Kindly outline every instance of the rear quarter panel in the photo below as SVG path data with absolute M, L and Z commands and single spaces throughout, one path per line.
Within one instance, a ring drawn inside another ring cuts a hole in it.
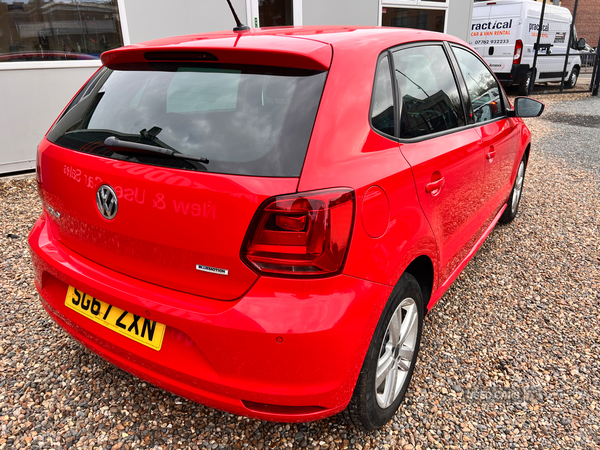
M 332 187 L 352 187 L 356 192 L 356 211 L 352 239 L 344 270 L 345 274 L 392 286 L 396 283 L 408 265 L 418 256 L 426 254 L 432 261 L 435 273 L 437 260 L 435 239 L 418 201 L 411 168 L 400 152 L 398 143 L 374 132 L 369 123 L 370 104 L 377 59 L 380 53 L 395 44 L 378 47 L 368 40 L 360 51 L 356 51 L 356 45 L 341 44 L 334 47 L 334 56 L 299 184 L 299 192 Z M 369 236 L 363 225 L 367 211 L 363 211 L 363 202 L 366 191 L 372 186 L 379 186 L 385 193 L 389 204 L 388 223 L 384 234 L 376 238 Z

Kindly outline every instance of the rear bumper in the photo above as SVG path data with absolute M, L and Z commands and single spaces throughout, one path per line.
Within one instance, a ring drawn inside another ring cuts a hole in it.
M 392 291 L 391 287 L 342 275 L 318 280 L 298 280 L 261 277 L 242 298 L 232 301 L 218 301 L 164 288 L 126 276 L 96 264 L 67 249 L 53 238 L 43 215 L 30 232 L 29 241 L 35 273 L 35 280 L 44 307 L 57 323 L 85 346 L 117 366 L 159 387 L 211 407 L 263 420 L 297 422 L 315 420 L 329 416 L 343 410 L 349 401 L 374 329 L 382 309 Z M 155 351 L 108 329 L 65 307 L 65 296 L 69 285 L 120 308 L 168 325 L 161 350 Z
M 511 72 L 503 73 L 495 73 L 500 82 L 504 85 L 517 85 L 525 82 L 529 69 L 529 65 L 525 64 L 513 64 Z

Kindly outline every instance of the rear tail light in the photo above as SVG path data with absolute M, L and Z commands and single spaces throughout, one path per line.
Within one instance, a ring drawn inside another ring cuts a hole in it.
M 515 46 L 514 54 L 513 59 L 513 64 L 520 64 L 521 62 L 522 55 L 523 51 L 523 43 L 521 40 L 517 40 Z
M 242 247 L 242 258 L 245 263 L 262 274 L 285 276 L 322 276 L 335 274 L 341 271 L 349 245 L 355 209 L 354 193 L 351 189 L 341 188 L 273 197 L 266 201 L 256 214 Z

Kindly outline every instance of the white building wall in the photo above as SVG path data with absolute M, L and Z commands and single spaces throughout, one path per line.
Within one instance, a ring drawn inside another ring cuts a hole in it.
M 41 140 L 62 110 L 79 89 L 97 69 L 97 68 L 85 68 L 0 70 L 0 174 L 35 168 L 36 149 Z
M 236 26 L 235 21 L 225 0 L 125 0 L 125 8 L 130 39 L 131 44 L 144 41 L 166 37 L 232 29 Z M 246 0 L 232 0 L 231 2 L 242 22 L 246 22 Z
M 449 5 L 447 23 L 446 33 L 453 35 L 468 42 L 470 39 L 470 32 L 474 0 L 449 0 Z
M 379 4 L 379 0 L 362 0 L 358 1 L 338 0 L 303 0 L 302 7 L 304 25 L 348 25 L 377 26 L 380 12 Z

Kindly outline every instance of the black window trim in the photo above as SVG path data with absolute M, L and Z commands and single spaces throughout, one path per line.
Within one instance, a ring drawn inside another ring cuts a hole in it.
M 471 116 L 472 107 L 465 80 L 455 55 L 451 47 L 455 46 L 468 51 L 474 55 L 481 61 L 483 61 L 481 57 L 467 47 L 456 42 L 440 41 L 421 41 L 397 45 L 389 48 L 380 53 L 376 61 L 368 120 L 371 128 L 376 134 L 399 143 L 415 143 L 444 136 L 450 134 L 493 123 L 500 120 L 504 120 L 508 118 L 508 111 L 512 109 L 500 82 L 494 73 L 490 71 L 499 85 L 504 109 L 504 115 L 486 122 L 475 123 Z M 442 46 L 446 54 L 458 88 L 465 117 L 465 125 L 440 132 L 430 134 L 423 136 L 412 138 L 402 138 L 398 136 L 400 127 L 400 104 L 399 90 L 396 78 L 393 57 L 394 52 L 408 48 L 435 45 Z M 394 96 L 393 100 L 394 104 L 395 124 L 394 136 L 389 135 L 374 128 L 371 120 L 373 99 L 378 66 L 381 59 L 386 55 L 388 56 L 389 66 L 392 78 L 392 89 Z
M 394 141 L 398 139 L 399 121 L 398 112 L 399 114 L 399 108 L 397 100 L 397 96 L 396 87 L 393 69 L 392 53 L 387 49 L 379 54 L 375 64 L 375 68 L 373 84 L 371 92 L 371 98 L 368 116 L 370 128 L 379 135 L 388 139 L 394 140 Z M 375 91 L 380 62 L 384 57 L 388 57 L 388 69 L 390 73 L 392 87 L 394 115 L 394 135 L 390 135 L 376 128 L 375 127 L 372 122 L 373 110 L 373 106 L 375 98 Z
M 478 54 L 467 47 L 457 43 L 448 43 L 452 54 L 453 62 L 456 66 L 457 70 L 460 75 L 461 80 L 465 85 L 465 90 L 469 107 L 469 118 L 473 120 L 472 125 L 478 127 L 496 122 L 508 118 L 509 103 L 507 100 L 503 87 L 494 73 L 487 65 L 485 62 Z M 474 122 L 472 105 L 464 77 L 461 69 L 452 47 L 457 47 L 470 53 L 477 58 L 494 78 L 498 85 L 501 100 L 504 114 L 494 119 L 476 123 Z
M 483 59 L 469 48 L 457 42 L 439 41 L 419 41 L 393 46 L 381 52 L 377 58 L 373 80 L 373 86 L 371 92 L 371 101 L 369 105 L 369 123 L 371 130 L 381 136 L 399 143 L 410 143 L 428 140 L 493 123 L 508 118 L 508 112 L 512 110 L 504 89 L 495 73 L 488 69 L 498 84 L 504 110 L 504 115 L 488 121 L 476 123 L 471 115 L 473 108 L 470 95 L 456 56 L 452 47 L 458 47 L 472 54 L 487 67 Z M 394 61 L 394 52 L 414 47 L 430 46 L 437 45 L 443 48 L 451 68 L 459 93 L 465 116 L 465 125 L 447 130 L 412 138 L 403 138 L 398 136 L 400 128 L 400 107 L 401 101 L 395 74 Z M 377 73 L 380 61 L 387 55 L 392 79 L 392 91 L 394 95 L 394 136 L 385 133 L 374 127 L 371 119 L 373 107 L 373 102 L 377 80 Z
M 463 102 L 465 114 L 465 121 L 467 125 L 475 125 L 475 121 L 473 115 L 473 110 L 471 101 L 467 85 L 461 70 L 456 56 L 451 48 L 451 44 L 445 41 L 445 46 L 451 62 L 455 76 L 457 80 L 461 97 Z

